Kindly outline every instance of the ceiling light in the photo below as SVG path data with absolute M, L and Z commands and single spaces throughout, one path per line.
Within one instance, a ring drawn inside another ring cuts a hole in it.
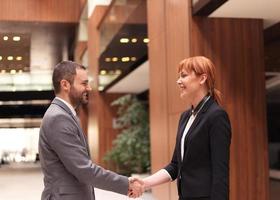
M 22 56 L 17 56 L 16 59 L 18 61 L 22 60 Z
M 132 38 L 131 42 L 134 43 L 138 42 L 137 41 L 137 39 L 136 38 Z
M 136 57 L 131 57 L 131 61 L 136 61 Z
M 0 60 L 2 60 L 2 56 L 0 56 Z
M 111 60 L 112 59 L 108 57 L 106 58 L 105 59 L 106 62 L 110 62 Z
M 106 73 L 106 70 L 101 70 L 100 73 L 100 75 L 106 75 L 107 71 Z
M 8 56 L 7 59 L 8 60 L 10 61 L 13 60 L 13 56 Z
M 118 60 L 118 58 L 117 57 L 113 57 L 112 60 L 113 62 L 117 62 Z
M 100 91 L 104 90 L 104 86 L 99 86 L 98 89 Z
M 129 57 L 122 57 L 122 62 L 127 62 L 131 59 Z
M 121 38 L 120 41 L 120 43 L 128 43 L 129 41 L 129 39 L 127 38 Z
M 3 39 L 5 41 L 7 41 L 9 39 L 8 36 L 4 36 Z
M 13 41 L 20 41 L 21 37 L 20 39 L 20 36 L 14 36 L 13 39 Z
M 2 74 L 6 73 L 6 70 L 2 69 L 1 72 Z
M 24 71 L 20 70 L 17 72 L 21 74 L 21 73 Z
M 10 71 L 10 74 L 16 74 L 16 69 L 15 71 L 14 69 Z
M 148 43 L 149 41 L 149 39 L 148 38 L 144 38 L 143 41 L 144 43 Z

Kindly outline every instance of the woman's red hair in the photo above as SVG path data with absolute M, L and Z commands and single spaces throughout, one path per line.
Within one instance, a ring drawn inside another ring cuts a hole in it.
M 180 72 L 184 69 L 187 71 L 194 71 L 195 74 L 198 75 L 206 74 L 207 78 L 206 81 L 206 85 L 210 93 L 220 106 L 222 102 L 221 97 L 221 92 L 215 88 L 215 67 L 212 61 L 209 59 L 203 56 L 196 56 L 194 57 L 186 58 L 180 62 L 178 70 Z

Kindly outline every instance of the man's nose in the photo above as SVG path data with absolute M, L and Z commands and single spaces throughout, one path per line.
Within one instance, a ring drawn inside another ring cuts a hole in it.
M 90 85 L 88 85 L 86 89 L 87 91 L 91 91 L 92 89 Z

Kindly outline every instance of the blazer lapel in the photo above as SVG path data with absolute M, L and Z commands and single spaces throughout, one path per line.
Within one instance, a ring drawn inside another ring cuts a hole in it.
M 191 135 L 193 134 L 195 128 L 196 128 L 203 117 L 208 108 L 215 102 L 213 98 L 214 97 L 210 97 L 209 99 L 202 108 L 198 114 L 197 112 L 197 115 L 189 130 L 187 135 L 185 139 L 184 154 L 184 158 L 185 158 L 188 152 L 188 145 L 191 139 Z
M 80 125 L 80 121 L 77 117 L 72 114 L 72 111 L 71 114 L 72 117 L 75 121 L 79 131 L 79 135 L 87 149 L 89 155 L 90 154 L 89 151 L 90 153 L 89 148 L 88 143 L 87 143 L 83 132 Z
M 180 163 L 182 159 L 181 158 L 181 147 L 182 137 L 187 123 L 191 115 L 191 110 L 187 111 L 185 115 L 182 118 L 180 122 L 178 133 L 179 135 L 177 143 L 179 148 L 178 147 L 179 151 L 177 151 L 178 153 L 179 159 L 180 157 L 179 161 Z
M 191 115 L 191 110 L 189 111 L 184 115 L 186 116 L 183 116 L 182 120 L 180 121 L 182 121 L 179 128 L 179 139 L 181 140 L 183 134 L 187 123 Z
M 73 114 L 70 109 L 69 109 L 67 105 L 66 105 L 61 101 L 55 98 L 52 102 L 52 104 L 55 104 L 59 106 L 64 110 L 74 119 L 75 123 L 78 128 L 78 134 L 84 145 L 87 149 L 89 155 L 90 150 L 89 152 L 89 147 L 85 139 L 85 137 L 82 130 L 80 126 L 80 123 L 77 117 L 73 115 Z

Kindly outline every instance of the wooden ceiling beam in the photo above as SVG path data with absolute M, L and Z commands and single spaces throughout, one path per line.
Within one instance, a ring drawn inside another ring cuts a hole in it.
M 81 0 L 80 1 L 76 0 L 46 0 L 42 1 L 38 0 L 1 0 L 0 13 L 0 21 L 13 21 L 44 22 L 48 22 L 71 23 L 78 23 L 83 6 L 84 2 Z

